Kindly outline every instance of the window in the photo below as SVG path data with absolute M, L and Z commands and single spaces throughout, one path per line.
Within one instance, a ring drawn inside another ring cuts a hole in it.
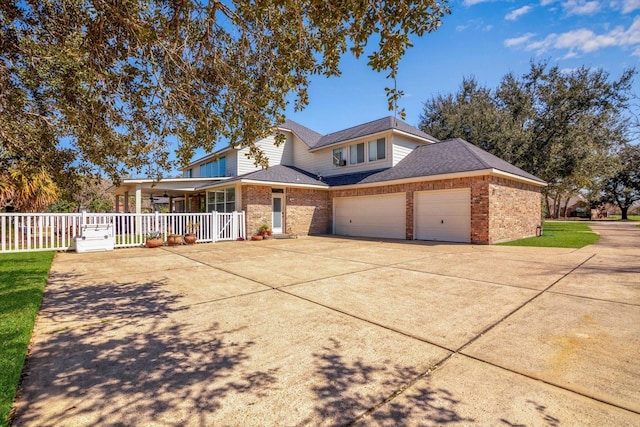
M 357 164 L 365 162 L 365 143 L 355 144 L 350 146 L 350 157 L 349 161 L 351 165 Z
M 346 152 L 345 148 L 338 148 L 333 150 L 333 162 L 334 166 L 342 166 L 346 165 Z
M 214 191 L 209 191 L 207 194 L 207 212 L 233 212 L 235 209 L 235 188 L 228 188 Z
M 200 165 L 200 177 L 222 177 L 226 176 L 226 157 L 222 157 L 217 160 Z
M 368 141 L 369 149 L 369 161 L 373 161 L 385 159 L 386 155 L 386 146 L 384 137 L 373 141 Z
M 188 169 L 186 172 L 186 177 L 188 178 L 192 178 L 192 175 L 193 169 Z

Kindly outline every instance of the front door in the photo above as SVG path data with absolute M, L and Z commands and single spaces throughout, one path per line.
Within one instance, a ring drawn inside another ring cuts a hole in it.
M 272 196 L 272 232 L 276 234 L 281 234 L 283 231 L 283 198 L 284 194 L 273 193 Z

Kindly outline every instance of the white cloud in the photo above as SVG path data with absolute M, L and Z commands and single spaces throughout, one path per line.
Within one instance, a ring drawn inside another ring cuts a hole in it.
M 562 7 L 568 15 L 592 15 L 600 10 L 600 3 L 595 0 L 590 1 L 582 0 L 568 0 L 563 3 Z
M 557 0 L 541 0 L 540 4 L 542 5 L 540 6 L 546 6 L 555 2 Z
M 619 1 L 615 0 L 610 3 L 611 8 L 614 9 L 622 10 L 622 13 L 630 13 L 635 10 L 640 9 L 640 0 L 623 0 Z
M 597 34 L 590 30 L 585 28 L 574 30 L 559 34 L 554 33 L 547 36 L 541 40 L 533 40 L 534 35 L 529 33 L 517 38 L 508 39 L 503 42 L 506 47 L 521 48 L 527 51 L 535 51 L 539 54 L 552 50 L 566 50 L 565 58 L 575 57 L 580 53 L 584 54 L 594 52 L 601 49 L 612 47 L 629 48 L 633 49 L 633 55 L 640 55 L 640 16 L 637 16 L 627 30 L 621 26 L 616 27 L 605 33 Z
M 504 45 L 507 47 L 516 47 L 527 43 L 531 38 L 535 36 L 535 34 L 533 33 L 527 33 L 519 37 L 504 40 Z
M 505 19 L 508 20 L 514 21 L 518 19 L 520 17 L 530 12 L 533 8 L 532 6 L 526 5 L 528 6 L 523 6 L 519 8 L 512 11 L 505 16 Z

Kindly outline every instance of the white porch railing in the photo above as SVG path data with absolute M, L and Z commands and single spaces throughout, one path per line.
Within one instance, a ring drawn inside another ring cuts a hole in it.
M 150 214 L 118 213 L 83 213 L 0 213 L 0 252 L 21 252 L 55 250 L 75 250 L 75 237 L 80 235 L 82 226 L 93 224 L 110 224 L 116 248 L 133 247 L 144 245 L 146 235 L 153 231 L 159 231 L 165 240 L 169 234 L 183 234 L 193 231 L 197 236 L 197 242 L 214 242 L 222 240 L 235 240 L 239 238 L 246 238 L 245 219 L 245 212 L 219 213 L 179 213 L 163 214 L 158 212 Z

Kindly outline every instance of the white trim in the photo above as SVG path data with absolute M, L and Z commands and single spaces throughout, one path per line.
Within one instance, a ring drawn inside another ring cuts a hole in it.
M 427 176 L 420 176 L 393 180 L 381 181 L 370 183 L 362 183 L 340 186 L 336 186 L 328 187 L 332 190 L 344 190 L 363 188 L 367 188 L 392 185 L 397 185 L 420 182 L 471 177 L 488 175 L 501 177 L 541 187 L 547 186 L 548 184 L 493 169 L 486 169 L 482 170 L 463 172 L 442 174 Z
M 533 180 L 523 177 L 510 173 L 495 169 L 492 169 L 491 175 L 496 176 L 505 177 L 509 179 L 521 182 L 527 183 L 541 187 L 547 187 L 548 183 Z
M 282 234 L 285 229 L 285 199 L 286 201 L 285 193 L 272 193 L 272 198 L 271 196 L 272 201 L 271 208 L 271 225 L 272 233 L 277 234 Z M 275 212 L 273 208 L 275 198 L 280 199 L 280 227 L 276 228 L 274 225 L 275 216 Z
M 285 182 L 276 182 L 244 179 L 234 181 L 234 183 L 244 184 L 261 185 L 261 186 L 297 188 L 302 188 L 323 189 L 328 190 L 332 188 L 327 185 L 322 186 L 313 184 L 300 184 Z M 226 184 L 224 183 L 219 183 L 217 184 L 212 184 L 211 186 L 203 187 L 199 187 L 199 189 L 206 189 L 215 188 L 219 186 Z

